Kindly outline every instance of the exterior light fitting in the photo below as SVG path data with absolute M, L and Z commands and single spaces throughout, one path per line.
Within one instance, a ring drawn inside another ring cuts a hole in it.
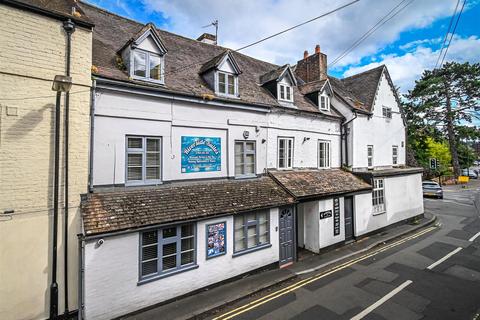
M 53 91 L 60 92 L 67 92 L 71 89 L 72 83 L 72 78 L 68 76 L 60 75 L 56 75 L 53 82 L 52 89 Z

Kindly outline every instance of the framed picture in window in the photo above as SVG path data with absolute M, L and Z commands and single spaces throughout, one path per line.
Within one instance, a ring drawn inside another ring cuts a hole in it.
M 208 259 L 222 255 L 226 254 L 226 221 L 212 224 L 206 224 L 206 258 Z

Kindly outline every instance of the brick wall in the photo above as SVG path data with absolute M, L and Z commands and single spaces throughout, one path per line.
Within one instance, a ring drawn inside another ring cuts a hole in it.
M 65 74 L 65 49 L 66 39 L 61 22 L 32 13 L 0 5 L 0 94 L 0 244 L 0 284 L 0 313 L 3 319 L 38 319 L 48 317 L 50 275 L 53 181 L 54 124 L 55 92 L 51 91 L 52 80 L 56 74 Z M 69 278 L 69 310 L 77 309 L 77 255 L 78 251 L 76 235 L 79 231 L 79 194 L 87 191 L 88 174 L 89 115 L 91 51 L 92 35 L 90 30 L 78 28 L 72 37 L 72 73 L 73 83 L 70 99 L 70 143 L 69 236 Z M 63 212 L 60 212 L 59 227 L 59 261 L 57 278 L 60 286 L 60 312 L 63 312 L 63 252 L 62 239 Z M 14 214 L 1 214 L 7 210 L 14 210 Z M 60 196 L 61 205 L 63 209 L 63 196 Z M 62 104 L 62 124 L 64 108 Z
M 298 61 L 295 71 L 296 75 L 306 82 L 309 82 L 319 80 L 323 80 L 327 78 L 327 56 L 322 53 L 314 53 L 306 58 Z

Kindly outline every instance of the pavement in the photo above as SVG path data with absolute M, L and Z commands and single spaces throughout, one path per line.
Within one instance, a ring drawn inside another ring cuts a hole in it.
M 436 215 L 427 210 L 424 217 L 414 223 L 401 224 L 357 241 L 320 254 L 302 254 L 300 260 L 288 268 L 269 270 L 245 276 L 244 278 L 202 291 L 198 293 L 167 304 L 158 306 L 142 312 L 124 317 L 121 319 L 209 319 L 217 316 L 223 312 L 248 301 L 257 299 L 275 293 L 283 288 L 294 285 L 297 281 L 303 281 L 318 274 L 322 274 L 352 261 L 372 254 L 399 241 L 406 241 L 416 233 L 436 224 Z M 266 319 L 288 319 L 293 318 L 295 314 L 288 313 L 276 315 L 272 318 L 268 312 L 265 314 L 245 313 L 239 318 L 246 319 L 257 319 L 262 317 Z M 353 272 L 353 268 L 349 267 L 338 271 L 331 279 L 341 279 Z M 380 286 L 374 280 L 363 279 L 360 289 Z M 311 312 L 319 312 L 323 315 L 329 314 L 324 307 L 318 305 L 306 314 L 308 320 Z M 315 292 L 320 282 L 322 289 L 324 286 L 322 281 L 315 284 L 312 283 L 307 291 Z M 279 300 L 280 306 L 298 300 L 294 299 L 287 301 Z M 378 289 L 382 291 L 393 286 L 390 284 Z M 333 312 L 328 318 L 337 319 Z M 278 307 L 277 303 L 273 303 L 274 309 Z M 386 280 L 394 280 L 387 276 Z M 462 193 L 465 189 L 460 188 Z M 437 228 L 430 227 L 432 230 Z

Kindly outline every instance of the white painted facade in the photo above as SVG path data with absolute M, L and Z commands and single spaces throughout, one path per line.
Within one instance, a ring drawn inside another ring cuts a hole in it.
M 334 106 L 346 118 L 347 128 L 346 148 L 348 155 L 348 167 L 355 172 L 369 171 L 373 173 L 377 170 L 386 169 L 399 169 L 407 164 L 405 158 L 406 152 L 405 147 L 406 129 L 399 106 L 392 87 L 387 78 L 387 72 L 385 68 L 379 81 L 371 115 L 354 111 L 337 98 L 333 100 Z M 416 216 L 423 213 L 422 178 L 421 172 L 414 174 L 401 174 L 393 176 L 375 177 L 384 180 L 384 188 L 385 210 L 377 215 L 373 213 L 372 193 L 356 195 L 354 199 L 354 236 L 361 236 L 390 225 Z M 369 167 L 367 154 L 368 146 L 373 146 L 373 166 Z M 391 108 L 392 117 L 388 118 L 383 115 L 383 107 Z M 393 146 L 397 147 L 397 160 L 394 164 L 393 155 Z
M 370 194 L 362 195 L 355 196 L 355 221 L 354 230 L 356 236 L 364 235 L 384 227 L 424 213 L 422 187 L 422 175 L 419 173 L 410 175 L 389 177 L 383 178 L 385 182 L 385 195 L 386 209 L 384 213 L 375 215 L 371 213 L 372 201 Z
M 321 249 L 345 241 L 344 204 L 344 197 L 339 197 L 340 209 L 340 233 L 337 235 L 334 234 L 333 200 L 333 198 L 299 203 L 297 206 L 298 226 L 298 246 L 319 254 Z M 320 212 L 331 211 L 333 216 L 321 219 L 320 216 Z
M 197 268 L 145 283 L 139 285 L 139 232 L 135 232 L 102 238 L 105 242 L 99 246 L 96 239 L 86 241 L 84 250 L 85 272 L 84 276 L 85 312 L 85 319 L 111 319 L 176 297 L 276 262 L 279 261 L 278 208 L 272 208 L 270 212 L 270 247 L 233 257 L 234 234 L 233 229 L 233 216 L 220 217 L 213 219 L 204 220 L 196 222 L 196 260 Z M 225 221 L 227 226 L 227 254 L 206 260 L 206 225 Z
M 318 140 L 331 141 L 331 167 L 340 168 L 340 122 L 330 119 L 300 114 L 259 112 L 187 102 L 171 99 L 142 96 L 132 93 L 122 93 L 98 88 L 96 95 L 93 155 L 93 186 L 125 185 L 126 136 L 131 135 L 158 137 L 162 138 L 162 182 L 170 181 L 230 177 L 235 177 L 234 144 L 237 140 L 256 141 L 256 174 L 262 174 L 266 168 L 277 168 L 277 151 L 278 137 L 290 137 L 294 138 L 293 159 L 293 167 L 302 168 L 314 168 L 318 166 Z M 181 136 L 219 137 L 221 141 L 221 170 L 211 172 L 181 173 Z M 248 139 L 244 138 L 247 131 Z

